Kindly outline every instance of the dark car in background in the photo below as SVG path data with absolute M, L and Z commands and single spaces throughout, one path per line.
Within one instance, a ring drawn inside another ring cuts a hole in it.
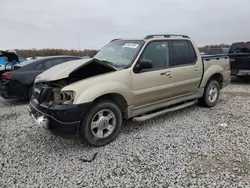
M 231 75 L 234 76 L 241 77 L 250 76 L 250 42 L 236 42 L 231 45 L 228 55 L 231 60 Z
M 69 61 L 74 60 L 81 59 L 80 57 L 74 56 L 50 56 L 24 62 L 22 66 L 20 66 L 16 65 L 15 70 L 2 74 L 0 78 L 0 97 L 4 98 L 5 99 L 30 99 L 32 92 L 33 84 L 36 77 L 43 72 L 56 65 Z
M 220 54 L 224 55 L 228 53 L 229 49 L 230 48 L 220 47 L 209 47 L 211 48 L 207 48 L 205 51 L 205 55 L 220 55 Z

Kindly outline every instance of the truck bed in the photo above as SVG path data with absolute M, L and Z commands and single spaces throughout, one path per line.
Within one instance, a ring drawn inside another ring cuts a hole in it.
M 201 56 L 204 66 L 204 70 L 207 70 L 210 66 L 218 64 L 219 65 L 225 70 L 227 71 L 230 70 L 229 57 L 230 56 L 224 55 L 203 55 Z
M 205 75 L 207 71 L 208 72 L 212 73 L 211 72 L 214 66 L 216 65 L 216 67 L 220 66 L 221 71 L 219 72 L 222 74 L 223 78 L 222 82 L 226 82 L 230 80 L 230 76 L 231 72 L 230 67 L 230 61 L 229 56 L 225 55 L 221 54 L 223 55 L 209 55 L 201 56 L 203 63 L 203 70 Z M 203 78 L 202 79 L 203 81 Z

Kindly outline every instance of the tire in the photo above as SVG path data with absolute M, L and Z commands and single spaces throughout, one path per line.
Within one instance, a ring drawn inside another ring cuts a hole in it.
M 203 96 L 199 101 L 200 105 L 204 106 L 205 107 L 211 107 L 215 106 L 218 101 L 219 96 L 220 92 L 220 85 L 218 81 L 213 79 L 211 80 L 209 80 L 205 88 L 205 90 Z
M 118 106 L 112 102 L 107 100 L 103 100 L 93 105 L 89 112 L 85 115 L 81 123 L 80 130 L 80 137 L 89 144 L 93 146 L 103 146 L 108 144 L 115 140 L 121 128 L 123 117 L 122 119 L 122 114 Z

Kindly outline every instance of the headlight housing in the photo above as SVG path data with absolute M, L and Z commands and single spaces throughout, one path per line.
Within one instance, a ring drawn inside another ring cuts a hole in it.
M 61 98 L 63 102 L 63 104 L 73 104 L 73 103 L 75 96 L 75 92 L 73 91 L 63 91 L 60 93 L 61 97 Z

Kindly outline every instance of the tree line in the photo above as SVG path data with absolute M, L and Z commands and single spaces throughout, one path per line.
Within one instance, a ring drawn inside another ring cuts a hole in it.
M 217 45 L 207 45 L 203 47 L 199 47 L 199 51 L 202 52 L 206 52 L 204 51 L 208 48 L 216 48 L 221 47 L 230 48 L 231 45 L 227 44 L 221 44 Z
M 92 57 L 99 51 L 94 49 L 92 50 L 87 49 L 83 50 L 79 50 L 81 51 L 70 49 L 72 50 L 62 49 L 51 49 L 47 48 L 49 49 L 38 49 L 40 50 L 34 49 L 16 49 L 17 52 L 20 57 L 24 57 L 25 58 L 30 57 L 43 56 L 47 56 L 64 55 L 82 56 L 87 56 Z
M 62 49 L 52 49 L 48 48 L 46 49 L 16 49 L 17 52 L 19 56 L 27 58 L 26 57 L 46 56 L 63 55 L 86 56 L 92 57 L 99 51 L 95 49 L 89 50 L 91 49 L 79 50 L 81 51 L 77 50 L 70 49 L 72 50 Z M 230 45 L 226 44 L 221 44 L 217 45 L 208 45 L 201 47 L 199 47 L 199 51 L 201 52 L 205 52 L 206 49 L 210 47 L 230 47 Z

